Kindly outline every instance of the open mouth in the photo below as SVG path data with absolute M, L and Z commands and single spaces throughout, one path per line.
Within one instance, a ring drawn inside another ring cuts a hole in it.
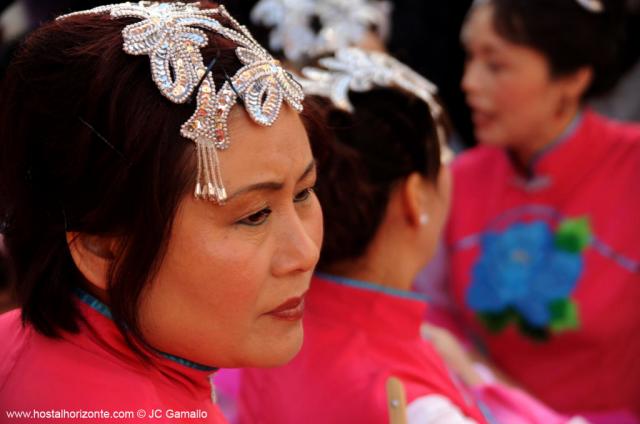
M 474 125 L 477 129 L 481 129 L 486 127 L 493 122 L 495 118 L 495 114 L 489 113 L 475 109 L 472 112 L 472 120 Z

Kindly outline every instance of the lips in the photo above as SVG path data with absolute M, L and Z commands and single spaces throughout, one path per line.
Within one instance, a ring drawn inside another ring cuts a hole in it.
M 472 119 L 474 126 L 478 129 L 483 128 L 490 124 L 495 119 L 495 114 L 490 113 L 477 109 L 472 109 Z
M 289 299 L 273 310 L 266 314 L 279 319 L 290 321 L 296 321 L 301 319 L 303 315 L 304 309 L 304 295 L 302 296 Z

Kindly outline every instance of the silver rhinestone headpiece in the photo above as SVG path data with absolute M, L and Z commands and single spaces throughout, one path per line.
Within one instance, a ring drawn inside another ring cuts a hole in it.
M 604 12 L 605 8 L 603 2 L 600 0 L 575 0 L 579 5 L 588 11 L 594 13 L 600 13 Z M 473 5 L 479 5 L 487 2 L 489 0 L 474 0 Z
M 391 2 L 387 1 L 371 0 L 260 0 L 252 9 L 251 18 L 254 23 L 272 28 L 270 34 L 270 48 L 276 51 L 282 51 L 288 60 L 296 62 L 341 48 L 358 44 L 372 27 L 383 41 L 388 37 L 390 25 Z M 311 26 L 315 18 L 321 28 L 316 32 Z
M 316 67 L 306 67 L 301 70 L 303 77 L 299 79 L 306 94 L 328 97 L 337 108 L 352 112 L 353 108 L 348 96 L 349 91 L 360 92 L 365 92 L 377 87 L 395 88 L 414 95 L 424 101 L 428 106 L 432 117 L 436 125 L 437 134 L 443 155 L 442 159 L 445 163 L 450 161 L 452 154 L 447 145 L 446 132 L 442 124 L 443 109 L 435 97 L 437 93 L 437 87 L 418 73 L 389 55 L 381 52 L 367 51 L 352 47 L 338 50 L 331 56 L 319 59 L 319 63 L 324 69 Z
M 604 6 L 601 0 L 576 0 L 581 6 L 591 12 L 596 13 L 600 13 L 604 11 Z
M 302 111 L 303 92 L 300 86 L 263 47 L 256 42 L 247 29 L 230 16 L 223 5 L 213 9 L 200 9 L 199 3 L 162 3 L 142 1 L 138 3 L 126 3 L 103 6 L 62 16 L 57 19 L 79 15 L 109 13 L 113 19 L 128 17 L 137 18 L 142 21 L 126 26 L 122 32 L 125 52 L 132 55 L 149 55 L 153 80 L 162 94 L 173 103 L 186 103 L 196 89 L 197 108 L 194 114 L 181 126 L 181 135 L 195 142 L 197 149 L 198 174 L 195 190 L 195 197 L 223 203 L 227 197 L 222 178 L 217 151 L 228 148 L 230 143 L 227 120 L 232 107 L 241 99 L 251 119 L 260 125 L 271 126 L 277 118 L 284 100 L 297 112 Z M 238 44 L 235 53 L 244 66 L 217 90 L 213 78 L 204 63 L 200 50 L 208 44 L 206 31 L 212 31 Z M 230 27 L 223 26 L 214 16 L 223 17 L 231 23 Z

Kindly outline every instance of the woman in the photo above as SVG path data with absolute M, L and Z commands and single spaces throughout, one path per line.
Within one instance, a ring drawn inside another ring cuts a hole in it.
M 325 238 L 319 266 L 306 301 L 305 340 L 300 354 L 287 366 L 271 370 L 244 370 L 240 386 L 239 422 L 284 423 L 386 423 L 394 404 L 386 401 L 385 386 L 390 376 L 397 376 L 406 387 L 410 422 L 439 422 L 458 423 L 485 422 L 473 401 L 454 382 L 444 364 L 429 343 L 422 340 L 420 329 L 426 305 L 424 299 L 409 292 L 416 274 L 431 256 L 447 214 L 449 199 L 449 175 L 440 161 L 441 110 L 433 97 L 434 87 L 420 76 L 385 54 L 349 48 L 321 60 L 322 68 L 306 68 L 302 82 L 306 93 L 323 95 L 326 105 L 323 121 L 329 128 L 327 134 L 315 134 L 312 139 L 319 162 L 320 176 L 316 190 L 325 214 Z
M 584 413 L 594 421 L 624 422 L 640 420 L 640 342 L 640 314 L 636 305 L 640 294 L 640 224 L 637 219 L 640 197 L 640 127 L 612 122 L 583 107 L 585 99 L 608 89 L 616 80 L 611 68 L 616 56 L 616 2 L 565 0 L 492 0 L 475 2 L 461 35 L 469 57 L 462 85 L 473 114 L 475 134 L 481 146 L 461 156 L 453 166 L 454 189 L 452 211 L 446 237 L 450 263 L 452 297 L 473 339 L 480 342 L 493 364 L 554 409 L 567 413 Z
M 38 419 L 55 418 L 124 418 L 127 422 L 144 421 L 175 422 L 176 418 L 215 422 L 224 421 L 213 401 L 208 377 L 217 367 L 274 366 L 290 360 L 302 346 L 302 300 L 318 257 L 322 234 L 321 210 L 312 189 L 315 182 L 315 164 L 301 118 L 302 90 L 223 8 L 175 3 L 125 3 L 64 16 L 36 31 L 25 43 L 8 72 L 0 99 L 1 183 L 0 205 L 7 222 L 5 237 L 21 309 L 0 316 L 0 408 L 4 411 L 50 411 L 29 417 Z

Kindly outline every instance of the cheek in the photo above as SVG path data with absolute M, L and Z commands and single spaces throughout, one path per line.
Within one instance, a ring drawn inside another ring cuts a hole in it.
M 252 243 L 234 241 L 232 236 L 224 237 L 201 233 L 190 237 L 176 240 L 170 246 L 158 273 L 145 295 L 145 304 L 142 310 L 142 323 L 149 342 L 157 349 L 206 364 L 221 365 L 234 359 L 256 318 L 258 297 L 268 275 L 268 262 L 262 252 Z
M 511 139 L 518 139 L 536 129 L 536 127 L 544 123 L 550 112 L 548 97 L 543 84 L 532 83 L 520 84 L 509 82 L 500 87 L 495 94 L 495 118 L 494 125 L 488 127 L 486 133 L 487 137 L 484 141 L 490 144 L 504 145 Z
M 219 308 L 225 308 L 229 302 L 238 299 L 238 303 L 247 303 L 257 296 L 258 286 L 265 280 L 269 265 L 258 240 L 246 240 L 242 237 L 238 237 L 233 230 L 223 236 L 202 233 L 190 238 L 176 248 L 169 252 L 164 265 L 165 284 L 170 286 L 195 303 L 214 304 Z
M 521 116 L 525 116 L 529 114 L 534 114 L 545 104 L 551 90 L 549 82 L 542 71 L 528 72 L 514 74 L 502 79 L 495 92 L 495 99 L 496 105 L 506 117 L 513 117 L 516 119 Z
M 324 230 L 322 209 L 317 196 L 314 195 L 312 199 L 312 203 L 310 212 L 309 217 L 306 221 L 305 226 L 310 237 L 320 251 L 322 245 L 323 239 L 323 232 Z
M 527 84 L 523 84 L 519 81 L 507 79 L 504 83 L 498 85 L 494 92 L 494 100 L 496 108 L 501 112 L 509 116 L 516 112 L 526 109 L 527 104 L 535 98 L 536 89 Z

